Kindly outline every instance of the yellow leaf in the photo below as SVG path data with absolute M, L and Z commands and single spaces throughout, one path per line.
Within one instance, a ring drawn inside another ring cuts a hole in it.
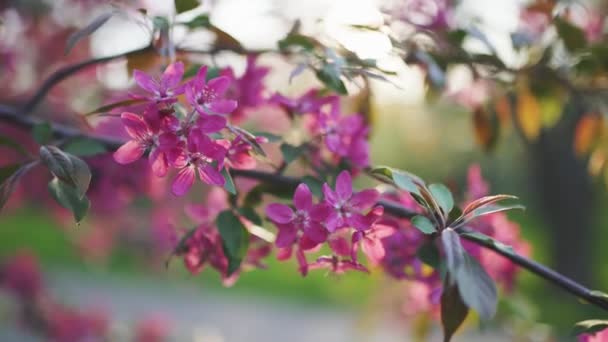
M 591 149 L 599 137 L 602 131 L 602 126 L 603 124 L 601 115 L 587 114 L 580 119 L 575 129 L 573 145 L 575 153 L 579 156 L 583 156 L 590 152 Z
M 517 119 L 523 134 L 529 140 L 534 140 L 540 135 L 542 121 L 541 120 L 541 108 L 537 99 L 526 87 L 525 89 L 520 90 L 517 97 Z
M 145 71 L 149 71 L 153 68 L 158 65 L 162 62 L 162 57 L 153 49 L 147 49 L 147 50 L 135 52 L 127 55 L 127 67 L 130 77 L 135 69 Z

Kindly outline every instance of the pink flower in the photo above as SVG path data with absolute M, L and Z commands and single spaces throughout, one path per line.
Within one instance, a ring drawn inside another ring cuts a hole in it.
M 578 342 L 604 342 L 608 341 L 608 329 L 604 329 L 604 330 L 597 332 L 593 334 L 583 334 L 578 336 Z
M 115 161 L 120 164 L 129 164 L 134 162 L 142 157 L 146 150 L 150 149 L 149 160 L 155 175 L 162 177 L 166 175 L 168 167 L 168 162 L 166 153 L 168 149 L 178 143 L 178 137 L 174 134 L 169 132 L 165 133 L 161 130 L 161 120 L 156 118 L 156 114 L 150 114 L 150 112 L 158 112 L 153 109 L 151 109 L 144 114 L 145 118 L 135 114 L 127 112 L 122 113 L 121 118 L 123 124 L 128 134 L 133 139 L 127 142 L 114 152 L 113 156 Z M 169 124 L 174 120 L 165 118 L 164 122 Z
M 183 255 L 184 264 L 190 273 L 197 274 L 204 269 L 205 264 L 209 263 L 223 275 L 227 269 L 228 262 L 223 252 L 220 236 L 216 229 L 205 225 L 200 225 L 186 242 L 184 250 L 180 255 Z
M 285 109 L 289 114 L 301 114 L 299 115 L 314 113 L 318 112 L 322 106 L 328 103 L 332 103 L 340 99 L 336 96 L 320 97 L 318 89 L 312 89 L 301 96 L 295 99 L 277 93 L 272 96 L 269 101 L 272 103 L 276 104 Z
M 230 142 L 224 141 L 223 145 L 227 148 L 227 159 L 230 166 L 236 169 L 251 169 L 255 168 L 257 163 L 255 157 L 251 153 L 253 147 L 239 135 L 235 139 Z M 256 137 L 255 141 L 259 144 L 267 142 L 267 139 L 264 137 Z
M 170 104 L 176 101 L 176 97 L 184 92 L 184 87 L 179 84 L 184 73 L 184 65 L 180 62 L 176 62 L 169 65 L 165 70 L 160 79 L 156 79 L 142 71 L 138 70 L 134 70 L 134 77 L 137 84 L 143 89 L 149 92 L 151 95 L 144 97 L 151 101 Z M 136 94 L 135 97 L 139 97 Z
M 279 232 L 276 241 L 276 246 L 282 248 L 287 247 L 295 243 L 298 238 L 298 233 L 302 231 L 302 238 L 300 242 L 307 249 L 313 248 L 327 239 L 327 231 L 322 224 L 327 218 L 329 214 L 329 208 L 323 204 L 313 204 L 312 194 L 307 185 L 302 183 L 297 187 L 293 199 L 296 210 L 295 211 L 285 204 L 273 203 L 266 207 L 266 215 L 279 227 Z
M 226 152 L 225 148 L 213 140 L 199 129 L 194 127 L 188 134 L 186 146 L 182 143 L 171 151 L 171 160 L 173 165 L 180 170 L 172 186 L 172 191 L 175 196 L 183 196 L 193 185 L 196 173 L 198 172 L 199 177 L 205 184 L 224 186 L 225 180 L 220 171 L 223 169 Z
M 29 253 L 20 252 L 5 262 L 0 271 L 0 284 L 7 289 L 11 291 L 21 298 L 21 299 L 32 300 L 42 291 L 42 278 L 37 260 L 36 260 L 35 256 Z
M 351 227 L 357 230 L 361 231 L 369 229 L 373 222 L 370 222 L 371 217 L 366 217 L 362 212 L 372 207 L 377 201 L 379 197 L 379 193 L 374 189 L 369 189 L 358 192 L 353 192 L 351 174 L 347 171 L 342 171 L 338 176 L 336 182 L 336 192 L 332 191 L 327 182 L 323 186 L 323 191 L 326 203 L 333 208 L 326 222 L 326 226 L 329 231 L 333 232 L 340 228 Z
M 253 55 L 247 55 L 247 65 L 244 73 L 241 77 L 236 78 L 232 69 L 228 68 L 222 71 L 221 75 L 228 77 L 233 80 L 232 85 L 228 90 L 227 98 L 233 99 L 237 101 L 240 106 L 232 113 L 231 117 L 237 121 L 245 117 L 247 110 L 262 105 L 265 101 L 263 94 L 265 88 L 263 81 L 269 72 L 269 68 L 256 65 L 257 56 Z
M 233 100 L 228 100 L 223 97 L 230 85 L 230 78 L 222 76 L 206 81 L 207 67 L 202 66 L 195 78 L 187 84 L 185 91 L 186 97 L 188 101 L 197 111 L 200 115 L 226 114 L 230 113 L 237 108 L 237 102 Z

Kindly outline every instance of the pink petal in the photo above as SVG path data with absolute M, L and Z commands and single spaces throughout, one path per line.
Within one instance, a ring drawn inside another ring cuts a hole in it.
M 208 70 L 207 66 L 202 66 L 197 73 L 196 77 L 193 80 L 193 84 L 197 85 L 198 86 L 206 84 L 206 80 L 207 70 Z
M 277 228 L 279 228 L 275 243 L 277 247 L 282 248 L 288 247 L 292 245 L 295 241 L 297 237 L 297 230 L 291 223 L 286 225 L 281 225 Z
M 335 211 L 333 208 L 326 204 L 322 203 L 315 205 L 309 210 L 309 214 L 312 220 L 319 222 L 323 222 L 324 221 L 328 218 L 331 213 Z
M 352 181 L 350 173 L 344 169 L 338 176 L 336 182 L 336 192 L 339 199 L 343 200 L 347 200 L 351 197 L 352 193 Z
M 208 106 L 211 111 L 215 114 L 227 114 L 232 112 L 237 108 L 238 104 L 236 101 L 232 100 L 217 100 L 212 102 L 208 105 Z
M 134 78 L 137 84 L 142 88 L 147 91 L 151 93 L 156 93 L 158 90 L 159 86 L 157 82 L 150 76 L 144 72 L 139 70 L 134 70 Z
M 374 264 L 378 264 L 385 256 L 385 250 L 383 245 L 379 239 L 364 238 L 362 242 L 362 249 L 365 254 Z
M 213 90 L 216 94 L 221 96 L 222 95 L 226 92 L 230 85 L 231 81 L 231 79 L 225 76 L 221 76 L 216 78 L 212 79 L 208 82 L 208 87 Z
M 313 222 L 310 225 L 304 232 L 304 235 L 312 241 L 318 244 L 324 242 L 327 238 L 328 233 L 326 229 L 321 225 Z
M 184 73 L 184 66 L 182 62 L 176 62 L 169 65 L 165 70 L 162 77 L 162 85 L 166 90 L 174 87 L 180 82 L 182 77 Z
M 312 194 L 310 190 L 306 184 L 301 183 L 296 189 L 293 200 L 294 200 L 294 204 L 297 209 L 307 211 L 312 207 Z
M 215 185 L 222 186 L 225 184 L 225 179 L 221 173 L 211 165 L 208 164 L 198 168 L 198 171 L 200 179 L 207 184 L 211 185 Z
M 351 215 L 346 217 L 347 225 L 359 231 L 361 231 L 369 229 L 370 227 L 369 221 L 362 215 L 358 213 L 351 213 Z
M 326 226 L 328 231 L 332 233 L 338 229 L 343 227 L 344 225 L 344 221 L 340 214 L 337 211 L 333 210 L 330 214 L 325 221 Z
M 322 189 L 324 196 L 324 200 L 329 204 L 333 206 L 339 204 L 339 200 L 336 194 L 327 183 L 324 183 Z
M 138 141 L 132 140 L 123 145 L 117 150 L 114 152 L 113 156 L 115 161 L 120 164 L 128 164 L 136 161 L 142 157 L 145 151 L 145 147 L 143 147 Z
M 189 166 L 180 170 L 172 185 L 172 193 L 177 196 L 181 196 L 188 192 L 188 190 L 192 187 L 195 177 L 195 171 L 193 166 Z
M 364 210 L 373 206 L 377 201 L 379 197 L 379 192 L 374 189 L 367 189 L 356 193 L 352 195 L 351 199 L 349 203 L 354 207 L 360 210 Z
M 144 136 L 149 133 L 149 128 L 147 124 L 141 116 L 129 112 L 125 112 L 121 114 L 121 120 L 126 129 L 128 134 L 132 137 L 138 139 Z
M 299 248 L 296 252 L 296 255 L 299 266 L 299 270 L 302 275 L 302 276 L 306 276 L 308 272 L 308 264 L 305 256 L 303 251 Z
M 293 220 L 294 213 L 290 207 L 284 204 L 273 203 L 266 206 L 266 214 L 273 222 L 281 224 L 287 224 Z
M 332 239 L 328 241 L 329 243 L 330 248 L 338 255 L 345 256 L 350 256 L 351 252 L 351 249 L 348 242 L 347 242 L 345 238 L 341 237 L 337 237 L 339 238 Z
M 325 137 L 325 143 L 327 147 L 328 150 L 337 154 L 341 156 L 344 156 L 344 150 L 340 136 L 337 134 L 330 134 Z
M 292 246 L 284 248 L 279 248 L 277 251 L 276 255 L 277 259 L 278 260 L 282 261 L 287 260 L 291 257 L 292 253 Z
M 212 133 L 217 132 L 221 130 L 226 127 L 227 123 L 226 118 L 218 115 L 201 115 L 197 123 L 198 128 L 205 133 Z
M 150 153 L 149 160 L 151 164 L 152 170 L 154 175 L 158 177 L 163 177 L 167 175 L 168 169 L 168 163 L 166 154 L 164 152 L 160 152 L 156 149 Z

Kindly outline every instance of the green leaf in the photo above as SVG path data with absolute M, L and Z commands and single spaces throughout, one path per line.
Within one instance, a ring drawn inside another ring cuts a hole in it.
M 167 18 L 162 16 L 154 16 L 152 19 L 153 26 L 156 32 L 157 31 L 168 31 L 169 29 L 170 24 Z
M 451 228 L 447 228 L 442 231 L 441 235 L 441 239 L 445 255 L 446 261 L 447 270 L 451 276 L 450 278 L 452 281 L 456 281 L 458 272 L 461 267 L 465 261 L 466 253 L 461 243 L 459 235 Z
M 414 216 L 411 220 L 411 223 L 420 231 L 425 234 L 431 234 L 436 232 L 436 229 L 433 223 L 426 217 L 421 215 L 416 215 L 418 216 Z
M 466 305 L 461 297 L 457 286 L 453 285 L 447 285 L 447 281 L 443 288 L 441 299 L 441 316 L 444 338 L 444 342 L 449 342 L 454 334 L 466 319 L 469 309 Z
M 56 177 L 48 183 L 48 187 L 49 191 L 55 200 L 62 206 L 72 212 L 76 222 L 80 223 L 87 213 L 90 206 L 90 202 L 86 196 L 81 197 L 77 189 Z
M 608 320 L 591 319 L 591 320 L 580 321 L 575 324 L 572 331 L 572 335 L 576 336 L 582 334 L 593 334 L 608 328 Z
M 461 297 L 466 305 L 477 312 L 482 319 L 489 320 L 495 315 L 497 306 L 497 291 L 493 281 L 477 260 L 465 252 L 463 261 L 456 273 L 456 280 Z
M 372 174 L 381 176 L 391 181 L 396 186 L 401 189 L 413 194 L 420 196 L 420 191 L 418 186 L 424 186 L 424 182 L 418 177 L 405 171 L 389 167 L 383 166 L 374 168 L 371 172 Z
M 68 54 L 75 45 L 77 43 L 84 38 L 92 34 L 109 20 L 113 16 L 114 12 L 106 12 L 96 17 L 93 21 L 83 28 L 75 32 L 68 37 L 65 50 L 65 54 Z
M 43 122 L 37 124 L 33 126 L 32 130 L 32 134 L 34 138 L 34 139 L 38 144 L 43 145 L 49 142 L 52 138 L 53 134 L 51 125 L 47 122 Z
M 500 194 L 501 195 L 486 196 L 473 201 L 467 205 L 463 211 L 464 216 L 465 215 L 480 207 L 490 204 L 496 203 L 496 202 L 509 199 L 518 199 L 516 196 Z
M 295 146 L 291 145 L 287 143 L 284 143 L 280 145 L 280 149 L 284 160 L 287 164 L 289 164 L 298 159 L 305 151 L 306 150 L 305 145 Z
M 339 68 L 332 64 L 324 64 L 322 68 L 316 71 L 316 75 L 319 80 L 323 83 L 330 89 L 335 91 L 339 94 L 346 95 L 347 91 L 345 85 L 341 79 L 340 68 Z
M 64 147 L 63 150 L 68 153 L 78 156 L 85 157 L 92 156 L 100 154 L 107 153 L 107 150 L 105 146 L 99 142 L 95 140 L 86 138 L 76 138 L 67 143 Z
M 229 276 L 237 270 L 238 270 L 247 252 L 249 241 L 249 234 L 246 228 L 235 214 L 229 210 L 225 210 L 219 214 L 216 220 L 216 224 L 222 240 L 223 251 L 228 259 L 228 268 L 227 275 Z
M 222 169 L 221 173 L 225 180 L 224 186 L 225 190 L 234 195 L 236 195 L 237 191 L 233 180 L 232 177 L 226 168 Z
M 242 207 L 237 209 L 240 215 L 241 215 L 254 224 L 260 226 L 263 224 L 262 219 L 252 207 Z
M 47 145 L 40 148 L 40 157 L 42 161 L 48 168 L 52 174 L 66 183 L 74 187 L 79 198 L 83 198 L 89 186 L 91 178 L 91 173 L 87 164 L 81 159 L 65 152 L 54 146 Z
M 29 154 L 24 148 L 22 145 L 6 136 L 4 136 L 0 135 L 0 146 L 5 146 L 13 149 L 23 155 L 26 156 Z
M 146 99 L 125 99 L 127 100 L 123 100 L 108 104 L 104 105 L 84 114 L 84 116 L 90 116 L 94 114 L 105 113 L 109 112 L 114 109 L 140 103 L 147 101 Z
M 263 149 L 260 144 L 256 141 L 256 136 L 244 129 L 236 126 L 231 126 L 230 124 L 229 128 L 232 132 L 241 137 L 246 143 L 252 147 L 253 151 L 257 154 L 265 157 L 266 155 L 265 151 Z
M 433 241 L 428 241 L 419 247 L 416 253 L 417 257 L 424 263 L 432 267 L 437 270 L 439 269 L 441 261 L 441 256 L 439 251 L 437 247 Z
M 312 38 L 299 34 L 291 34 L 286 37 L 278 42 L 278 46 L 280 50 L 285 50 L 289 47 L 294 46 L 298 46 L 302 48 L 307 51 L 313 50 L 315 46 L 315 42 Z
M 560 36 L 566 47 L 570 52 L 574 52 L 583 48 L 587 45 L 587 41 L 584 33 L 581 29 L 567 21 L 558 17 L 554 21 L 559 37 Z
M 521 210 L 525 210 L 525 207 L 521 205 L 507 205 L 503 206 L 499 205 L 487 205 L 476 209 L 465 215 L 463 220 L 456 225 L 461 226 L 481 216 L 492 214 L 500 212 L 518 209 Z
M 318 198 L 322 198 L 323 194 L 322 190 L 323 182 L 320 180 L 312 176 L 307 175 L 301 178 L 302 182 L 306 184 L 309 188 L 313 195 L 317 197 Z
M 200 4 L 198 0 L 175 0 L 175 6 L 177 14 L 179 14 L 193 9 L 199 6 Z
M 31 168 L 37 163 L 35 161 L 30 163 L 21 165 L 19 164 L 0 167 L 0 212 L 8 201 L 16 186 L 20 178 Z
M 207 14 L 202 14 L 197 16 L 191 20 L 183 24 L 186 26 L 191 29 L 202 28 L 209 28 L 211 25 L 209 17 Z
M 445 218 L 447 218 L 452 209 L 453 209 L 454 203 L 453 197 L 451 192 L 445 185 L 441 184 L 432 184 L 428 186 L 433 197 L 442 210 Z

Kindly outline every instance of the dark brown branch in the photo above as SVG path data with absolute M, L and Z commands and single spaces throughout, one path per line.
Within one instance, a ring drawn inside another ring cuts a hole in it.
M 552 283 L 575 296 L 608 311 L 608 302 L 596 294 L 591 290 L 571 279 L 562 275 L 547 267 L 523 256 L 500 249 L 490 242 L 472 235 L 465 235 L 461 237 L 495 252 L 523 268 Z M 301 181 L 297 178 L 256 170 L 231 170 L 232 176 L 252 179 L 277 185 L 289 187 L 296 187 Z M 72 127 L 54 124 L 53 129 L 55 138 L 68 139 L 84 137 L 96 140 L 111 150 L 116 150 L 123 142 L 113 139 L 88 135 Z M 18 114 L 14 108 L 0 105 L 0 121 L 10 123 L 28 129 L 37 123 L 36 119 Z M 381 200 L 378 204 L 383 206 L 386 214 L 401 218 L 410 218 L 417 214 L 394 202 Z

